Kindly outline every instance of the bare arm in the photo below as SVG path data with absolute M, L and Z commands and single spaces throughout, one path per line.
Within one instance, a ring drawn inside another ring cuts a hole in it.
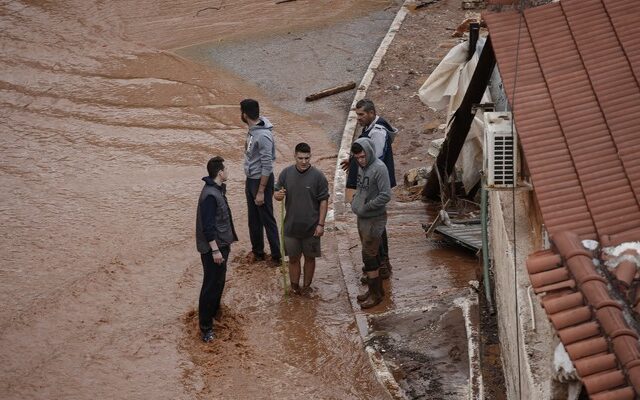
M 323 236 L 324 232 L 324 228 L 328 207 L 328 201 L 327 199 L 320 201 L 319 214 L 319 221 L 317 226 L 316 227 L 314 234 L 315 237 L 319 237 Z

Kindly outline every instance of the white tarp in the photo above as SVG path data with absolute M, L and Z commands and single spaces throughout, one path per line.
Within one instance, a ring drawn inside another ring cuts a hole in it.
M 447 123 L 451 116 L 460 106 L 473 75 L 486 39 L 479 37 L 474 55 L 468 62 L 467 58 L 469 45 L 468 41 L 459 44 L 450 50 L 419 90 L 419 96 L 422 102 L 435 110 L 447 112 Z M 466 191 L 470 190 L 478 181 L 483 164 L 482 144 L 484 133 L 483 112 L 479 109 L 473 121 L 460 155 L 457 161 L 457 167 L 462 170 L 462 181 Z M 486 104 L 492 101 L 488 90 L 486 90 L 481 102 Z

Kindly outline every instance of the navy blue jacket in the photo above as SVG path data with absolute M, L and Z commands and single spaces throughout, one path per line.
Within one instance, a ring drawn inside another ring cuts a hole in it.
M 384 148 L 380 159 L 386 166 L 389 174 L 390 186 L 392 188 L 396 186 L 395 171 L 394 161 L 392 147 L 392 143 L 398 130 L 394 128 L 383 118 L 378 116 L 377 121 L 368 128 L 363 128 L 362 132 L 358 138 L 370 137 L 369 134 L 375 129 L 383 129 L 386 133 L 386 139 Z M 358 166 L 356 161 L 351 159 L 347 177 L 346 188 L 356 189 L 357 185 L 357 180 Z

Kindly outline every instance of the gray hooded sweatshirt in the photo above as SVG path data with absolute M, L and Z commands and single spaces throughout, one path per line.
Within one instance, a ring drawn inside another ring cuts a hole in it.
M 352 210 L 359 218 L 369 218 L 379 216 L 386 213 L 386 204 L 391 200 L 391 191 L 388 171 L 386 165 L 380 159 L 376 158 L 372 140 L 368 138 L 361 138 L 354 141 L 362 146 L 366 154 L 367 165 L 363 168 L 358 165 L 357 186 L 351 205 Z
M 275 144 L 272 131 L 273 126 L 266 117 L 261 116 L 258 123 L 254 126 L 250 127 L 246 138 L 245 156 L 244 163 L 244 171 L 247 178 L 254 179 L 260 179 L 261 176 L 269 176 L 273 170 L 273 164 L 276 158 L 275 148 Z

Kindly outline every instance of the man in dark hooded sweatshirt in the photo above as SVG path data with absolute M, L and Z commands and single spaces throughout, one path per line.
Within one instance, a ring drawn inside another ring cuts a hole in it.
M 380 263 L 379 250 L 384 230 L 385 232 L 387 219 L 386 204 L 391 200 L 391 191 L 388 171 L 384 163 L 376 157 L 372 140 L 368 138 L 360 138 L 355 141 L 351 148 L 351 152 L 358 166 L 356 191 L 351 202 L 352 211 L 356 214 L 359 234 L 362 248 L 362 258 L 367 279 L 368 289 L 366 293 L 357 297 L 362 309 L 370 308 L 380 303 L 383 299 L 384 294 L 382 286 L 382 279 L 379 274 Z
M 375 156 L 382 161 L 386 166 L 388 171 L 391 189 L 396 186 L 394 159 L 393 154 L 392 144 L 398 131 L 388 122 L 382 117 L 377 115 L 374 103 L 369 99 L 362 99 L 356 103 L 355 110 L 358 123 L 362 127 L 362 131 L 358 138 L 368 137 L 373 141 L 373 147 L 375 152 Z M 383 234 L 379 254 L 381 261 L 380 275 L 384 280 L 390 277 L 392 268 L 389 257 L 388 239 L 386 229 Z M 344 170 L 348 171 L 346 187 L 352 189 L 356 189 L 357 181 L 357 163 L 351 162 L 351 158 L 342 162 L 342 166 Z M 366 283 L 366 274 L 361 279 L 363 283 Z
M 252 247 L 253 259 L 259 261 L 265 259 L 264 246 L 264 235 L 265 231 L 270 246 L 271 258 L 274 263 L 279 263 L 281 258 L 280 249 L 280 244 L 277 225 L 273 212 L 273 189 L 274 185 L 273 164 L 276 158 L 275 145 L 272 130 L 273 125 L 265 117 L 260 116 L 259 103 L 252 99 L 241 100 L 241 119 L 249 128 L 246 139 L 244 166 L 244 171 L 246 176 L 245 191 L 247 201 L 249 230 Z
M 203 341 L 208 342 L 214 340 L 213 320 L 219 310 L 226 277 L 227 262 L 230 251 L 230 245 L 238 239 L 234 228 L 232 216 L 226 197 L 226 187 L 224 183 L 228 176 L 224 166 L 222 157 L 215 157 L 210 159 L 207 165 L 208 176 L 201 178 L 205 183 L 200 195 L 197 208 L 196 225 L 196 239 L 197 249 L 200 254 L 204 272 L 203 282 L 199 299 L 199 323 Z

